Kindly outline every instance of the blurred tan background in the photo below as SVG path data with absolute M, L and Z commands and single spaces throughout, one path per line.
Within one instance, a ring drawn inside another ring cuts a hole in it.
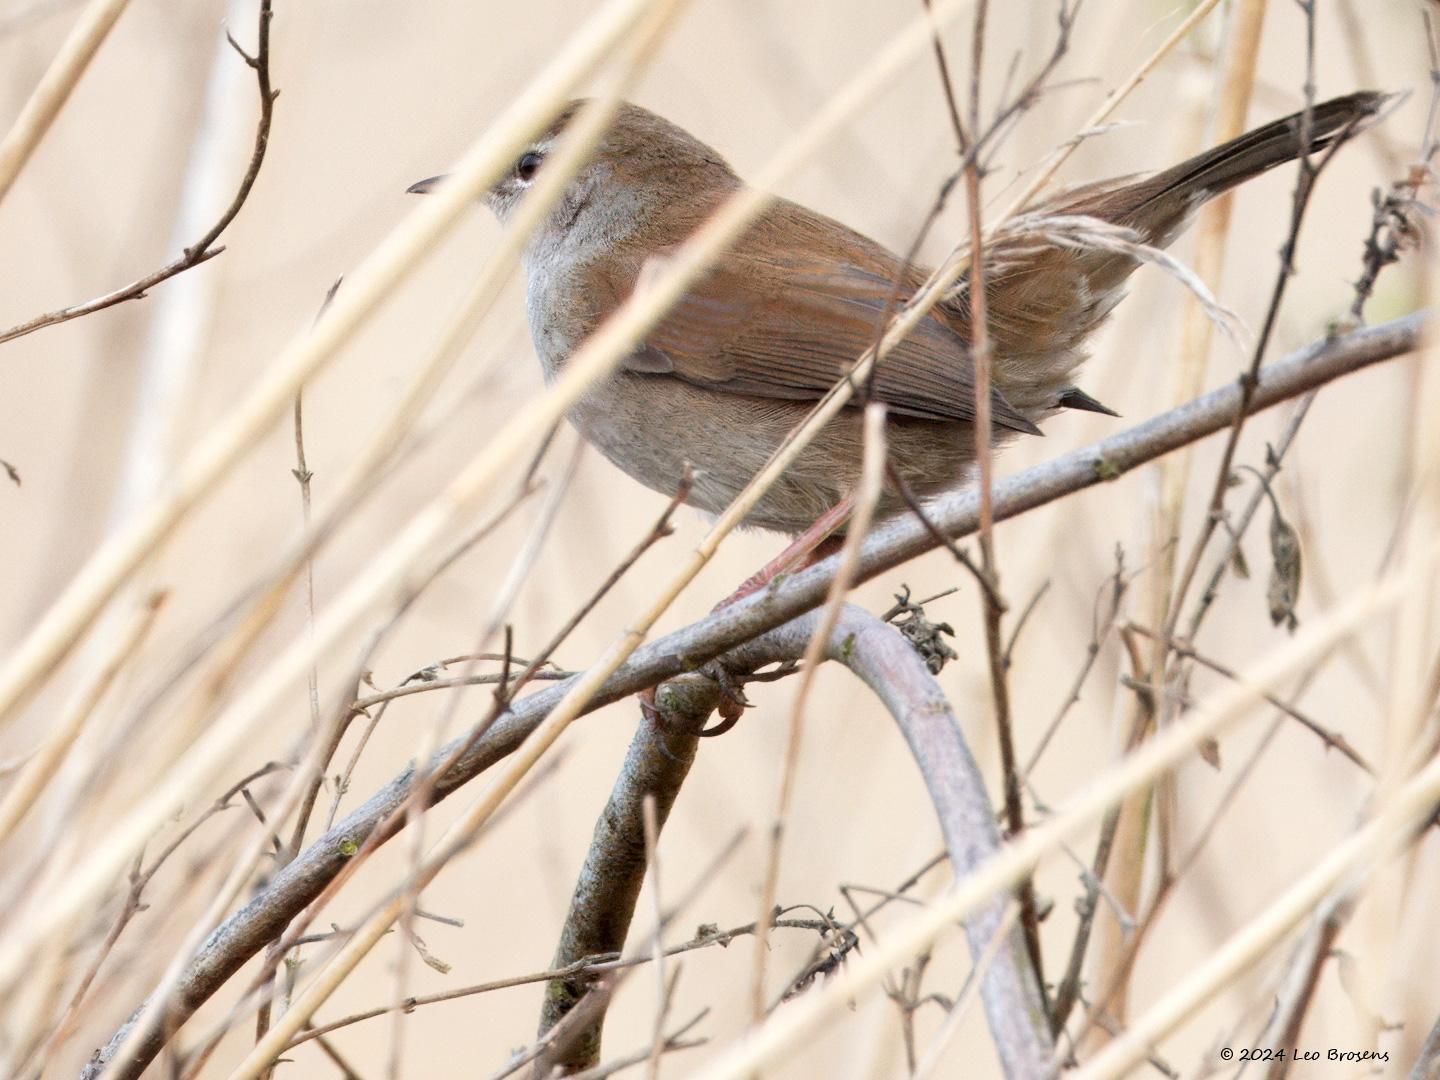
M 141 300 L 0 348 L 0 456 L 20 470 L 23 487 L 0 484 L 0 642 L 13 646 L 124 510 L 137 394 L 176 319 L 192 319 L 174 431 L 146 460 L 173 464 L 312 318 L 326 290 L 413 208 L 404 187 L 449 165 L 596 4 L 538 0 L 522 4 L 312 0 L 277 4 L 273 35 L 276 112 L 269 158 L 218 259 Z M 194 236 L 174 233 L 197 131 L 208 129 L 218 175 L 195 220 L 207 225 L 243 169 L 255 118 L 253 82 L 232 56 L 208 92 L 225 3 L 135 0 L 0 212 L 1 324 L 110 290 L 167 260 Z M 751 174 L 920 6 L 845 0 L 764 4 L 695 0 L 635 96 L 715 145 Z M 586 718 L 565 738 L 561 770 L 425 893 L 424 907 L 466 923 L 421 929 L 448 976 L 413 964 L 417 994 L 546 968 L 580 861 L 636 719 L 628 702 Z M 825 671 L 814 698 L 779 898 L 847 913 L 838 883 L 893 888 L 940 848 L 939 832 L 903 743 L 882 711 L 842 671 Z M 1166 989 L 1350 829 L 1363 808 L 1369 782 L 1302 729 L 1285 726 L 1142 953 L 1134 990 L 1137 1009 Z M 1414 359 L 1345 380 L 1322 393 L 1279 484 L 1288 510 L 1309 531 L 1302 618 L 1375 573 L 1401 510 Z M 1156 498 L 1152 469 L 1003 525 L 997 536 L 1005 590 L 1018 607 L 1047 579 L 1051 587 L 1019 642 L 1012 679 L 1021 755 L 1026 759 L 1083 661 L 1096 597 L 1122 543 L 1132 569 L 1145 561 L 1142 525 Z M 300 512 L 286 423 L 223 486 L 145 574 L 173 599 L 108 715 L 127 716 L 202 627 L 296 531 Z M 681 919 L 676 941 L 702 921 L 730 926 L 753 919 L 791 683 L 752 689 L 756 707 L 732 734 L 705 744 L 661 843 L 667 892 L 683 891 L 740 825 L 751 838 Z M 784 191 L 899 248 L 906 247 L 954 157 L 937 78 L 928 54 L 878 96 Z M 480 208 L 306 395 L 306 444 L 317 500 L 361 446 L 439 331 L 499 233 Z M 356 516 L 315 565 L 321 608 L 540 384 L 517 281 L 487 319 L 445 395 L 451 419 Z M 513 615 L 518 653 L 537 647 L 647 529 L 664 502 L 588 453 Z M 1187 6 L 1153 0 L 1108 0 L 1084 6 L 1061 80 L 1005 145 L 986 191 L 991 207 L 1173 28 Z M 1391 181 L 1369 136 L 1344 151 L 1320 181 L 1271 355 L 1309 343 L 1348 308 L 1375 186 Z M 1120 109 L 1125 126 L 1082 147 L 1064 174 L 1074 181 L 1168 165 L 1202 145 L 1222 19 L 1214 17 Z M 1320 5 L 1319 96 L 1355 90 L 1375 70 L 1384 89 L 1414 91 L 1383 131 L 1408 161 L 1423 125 L 1428 66 L 1418 2 L 1355 3 L 1364 31 L 1357 39 L 1335 3 Z M 373 661 L 381 688 L 438 658 L 470 650 L 542 500 L 535 500 L 437 582 Z M 1145 269 L 1097 346 L 1083 385 L 1132 420 L 1166 407 L 1184 292 L 1167 276 Z M 532 1036 L 542 988 L 532 986 L 424 1008 L 405 1020 L 407 1077 L 485 1076 Z M 857 600 L 878 611 L 904 583 L 922 597 L 958 585 L 930 614 L 956 626 L 959 657 L 941 676 L 990 777 L 997 767 L 974 584 L 946 557 L 928 557 L 858 591 Z M 1275 276 L 1294 176 L 1284 169 L 1241 192 L 1219 298 L 1256 329 Z M 1052 807 L 1108 762 L 1125 702 L 1113 640 L 1033 780 Z M 776 1076 L 860 1078 L 903 1075 L 895 1006 L 875 994 Z M 89 1013 L 68 1051 L 76 1068 L 131 1007 L 187 921 L 163 905 L 145 914 L 120 943 L 121 979 Z M 1434 915 L 1403 909 L 1386 955 L 1407 1028 L 1384 1045 L 1413 1049 L 1440 1008 Z M 13 118 L 63 38 L 76 5 L 26 15 L 21 0 L 0 4 L 0 116 Z M 1265 615 L 1264 517 L 1246 544 L 1255 578 L 1229 585 L 1199 644 L 1234 667 L 1282 640 Z M 705 522 L 683 511 L 677 535 L 650 553 L 558 653 L 562 666 L 584 667 L 647 601 L 662 568 L 702 536 Z M 686 957 L 675 1017 L 715 1004 L 700 1034 L 733 1035 L 744 1016 L 751 943 Z M 1269 10 L 1252 123 L 1298 108 L 1303 58 L 1299 10 L 1282 1 Z M 1376 751 L 1383 708 L 1353 659 L 1331 664 L 1304 703 L 1366 754 Z M 1163 1057 L 1189 1076 L 1234 1023 L 1253 1035 L 1270 1005 L 1262 982 L 1248 979 L 1163 1046 Z M 392 707 L 356 773 L 350 807 L 400 768 L 443 702 L 428 695 Z M 689 623 L 782 546 L 769 534 L 737 535 L 661 623 L 662 632 Z M 1266 725 L 1258 716 L 1223 741 L 1221 772 L 1195 760 L 1179 776 L 1181 848 L 1205 819 Z M 1027 71 L 1051 48 L 1053 5 L 1022 1 L 992 10 L 990 101 L 1016 49 Z M 1329 965 L 1305 1029 L 1305 1046 L 1365 1048 L 1369 1021 Z M 1063 416 L 1001 459 L 1005 474 L 1118 429 L 1105 417 Z M 1074 926 L 1077 864 L 1052 858 L 1037 884 L 1057 905 L 1044 930 L 1051 970 L 1062 965 Z M 232 767 L 233 778 L 288 750 L 309 720 L 300 685 Z M 612 1055 L 648 1041 L 654 982 L 641 974 L 623 990 L 605 1032 Z M 397 944 L 392 936 L 320 1015 L 324 1021 L 387 999 Z M 944 1075 L 992 1075 L 997 1067 L 977 1009 L 947 1058 Z M 382 1075 L 390 1023 L 376 1020 L 335 1036 L 367 1076 Z M 355 918 L 391 879 L 402 854 L 394 844 L 325 918 Z M 1383 277 L 1371 322 L 1421 306 L 1413 260 Z M 7 761 L 33 742 L 64 696 L 50 690 L 0 746 Z M 941 948 L 927 986 L 954 995 L 969 961 L 957 936 Z M 362 638 L 356 634 L 320 667 L 322 700 L 334 700 Z M 1281 409 L 1250 424 L 1240 459 L 1258 465 L 1285 417 Z M 803 963 L 809 937 L 777 933 L 770 967 L 777 981 Z M 959 199 L 932 232 L 925 256 L 940 259 L 966 227 Z M 1217 444 L 1197 454 L 1188 537 L 1214 472 Z M 159 736 L 131 743 L 113 766 L 143 777 Z M 1419 896 L 1440 885 L 1432 837 L 1413 866 Z M 1206 385 L 1232 377 L 1243 358 L 1219 339 Z M 303 626 L 299 596 L 263 649 L 280 650 Z M 332 1068 L 308 1046 L 281 1075 L 326 1076 Z M 236 0 L 228 15 L 237 38 L 253 42 L 253 8 Z M 965 18 L 946 37 L 958 71 L 968 50 Z M 666 1072 L 684 1075 L 707 1056 L 704 1048 L 668 1060 Z M 249 1043 L 234 1036 L 210 1067 L 217 1076 Z M 155 882 L 158 896 L 190 870 L 182 856 Z M 568 429 L 545 467 L 557 476 L 574 442 Z M 434 836 L 470 797 L 464 792 L 435 813 Z M 1370 941 L 1360 921 L 1340 944 L 1358 955 Z M 1361 641 L 1372 665 L 1386 636 L 1380 628 Z M 919 1015 L 922 1040 L 942 1017 L 934 1007 Z M 1355 1075 L 1328 1063 L 1298 1075 Z

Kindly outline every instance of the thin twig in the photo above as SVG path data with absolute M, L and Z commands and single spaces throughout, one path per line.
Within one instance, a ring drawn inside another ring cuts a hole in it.
M 197 241 L 169 263 L 124 286 L 89 301 L 43 314 L 0 332 L 0 344 L 125 302 L 143 298 L 150 289 L 219 255 L 225 249 L 214 244 L 235 218 L 249 197 L 265 158 L 272 123 L 274 102 L 279 93 L 271 84 L 269 40 L 272 0 L 260 0 L 259 25 L 256 52 L 252 55 L 246 52 L 226 30 L 227 39 L 244 62 L 255 72 L 260 96 L 260 113 L 250 160 L 231 201 L 216 221 Z
M 1002 621 L 1007 607 L 1002 594 L 994 546 L 993 451 L 991 400 L 993 355 L 988 324 L 987 289 L 984 273 L 984 231 L 981 208 L 981 166 L 977 160 L 969 161 L 964 176 L 970 231 L 970 259 L 966 289 L 969 299 L 970 358 L 975 380 L 974 446 L 978 472 L 979 512 L 978 542 L 981 555 L 981 576 L 986 583 L 982 606 L 989 675 L 1001 761 L 1005 813 L 1009 834 L 1018 836 L 1025 828 L 1020 776 L 1016 760 Z M 980 131 L 980 83 L 989 0 L 980 0 L 976 8 L 972 37 L 970 100 L 970 132 Z M 1039 936 L 1039 919 L 1032 883 L 1025 881 L 1018 890 L 1022 924 L 1036 978 L 1043 1000 L 1046 986 Z M 958 127 L 957 137 L 966 142 L 966 131 Z
M 1261 696 L 1270 704 L 1317 736 L 1328 748 L 1336 750 L 1373 777 L 1375 770 L 1349 743 L 1342 734 L 1332 731 L 1272 693 L 1264 692 Z M 1127 624 L 1126 629 L 1161 643 L 1178 656 L 1191 660 L 1232 681 L 1240 678 L 1233 669 L 1199 652 L 1188 642 L 1173 638 L 1166 638 L 1152 630 L 1132 622 Z
M 286 1048 L 286 1052 L 308 1041 L 346 1027 L 386 1015 L 398 1009 L 408 1014 L 417 1008 L 516 987 L 577 977 L 592 977 L 624 968 L 653 963 L 653 954 L 624 957 L 617 951 L 598 956 L 586 957 L 562 967 L 424 995 L 416 995 L 398 1003 L 393 1003 L 350 1014 L 338 1020 L 310 1028 L 295 1037 Z M 686 942 L 665 947 L 665 956 L 671 957 L 710 947 L 726 947 L 736 939 L 753 934 L 757 924 L 753 922 L 723 930 L 713 929 Z M 780 918 L 773 923 L 776 928 L 823 932 L 827 925 L 818 920 Z
M 801 750 L 806 706 L 816 672 L 853 581 L 859 550 L 866 537 L 883 488 L 887 450 L 885 438 L 885 407 L 873 402 L 865 408 L 861 472 L 855 494 L 855 505 L 820 621 L 801 659 L 800 682 L 792 704 L 774 811 L 770 826 L 766 865 L 760 893 L 760 931 L 756 934 L 751 977 L 751 1019 L 758 1024 L 766 1013 L 767 996 L 765 983 L 769 939 L 765 927 L 775 905 L 784 837 Z
M 1234 415 L 1220 457 L 1210 499 L 1201 529 L 1174 589 L 1164 632 L 1167 637 L 1173 637 L 1189 590 L 1204 552 L 1224 514 L 1224 501 L 1235 453 L 1248 413 L 1248 404 L 1255 392 L 1265 353 L 1275 328 L 1288 283 L 1295 273 L 1294 256 L 1297 249 L 1300 230 L 1318 175 L 1356 131 L 1353 123 L 1337 132 L 1318 160 L 1312 161 L 1308 151 L 1313 123 L 1314 94 L 1314 19 L 1313 0 L 1298 0 L 1307 17 L 1307 71 L 1305 87 L 1306 103 L 1300 118 L 1298 137 L 1301 152 L 1288 232 L 1281 249 L 1280 266 L 1266 313 L 1247 370 L 1239 377 L 1240 405 Z

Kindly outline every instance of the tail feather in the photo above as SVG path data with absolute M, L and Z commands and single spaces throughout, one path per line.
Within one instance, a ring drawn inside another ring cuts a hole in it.
M 1299 157 L 1303 113 L 1296 113 L 1257 128 L 1150 178 L 1142 186 L 1152 190 L 1135 210 L 1170 193 L 1181 192 L 1209 198 L 1268 170 Z M 1365 90 L 1314 105 L 1311 117 L 1309 153 L 1325 149 L 1337 137 L 1377 113 L 1390 96 L 1385 94 Z

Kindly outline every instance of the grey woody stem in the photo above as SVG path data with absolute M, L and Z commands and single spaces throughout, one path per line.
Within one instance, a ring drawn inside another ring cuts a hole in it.
M 684 679 L 662 685 L 658 700 L 669 720 L 669 730 L 643 717 L 601 818 L 576 886 L 552 968 L 561 968 L 587 956 L 622 950 L 646 871 L 642 809 L 646 795 L 654 795 L 662 824 L 692 763 L 699 739 L 687 732 L 698 731 L 721 695 L 713 682 Z M 948 699 L 918 653 L 894 628 L 855 605 L 844 606 L 824 647 L 823 658 L 847 666 L 882 701 L 909 744 L 934 805 L 955 877 L 959 879 L 999 850 L 1002 843 L 985 786 Z M 1042 1076 L 1048 1068 L 1053 1051 L 1048 1022 L 1021 927 L 1012 921 L 981 980 L 980 991 L 997 1049 L 1007 1077 Z M 554 1065 L 572 1072 L 598 1063 L 603 1010 L 562 1049 L 542 1061 L 545 1076 Z M 770 659 L 801 657 L 822 617 L 813 611 L 765 634 Z M 542 1035 L 561 1020 L 585 994 L 593 978 L 577 977 L 552 982 L 547 989 L 540 1025 Z M 977 962 L 1005 920 L 1008 897 L 999 897 L 965 921 L 967 937 Z

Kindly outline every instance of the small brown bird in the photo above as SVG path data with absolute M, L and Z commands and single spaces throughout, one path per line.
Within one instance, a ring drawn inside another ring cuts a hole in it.
M 790 430 L 877 338 L 880 320 L 898 277 L 901 303 L 919 288 L 929 273 L 829 217 L 783 199 L 776 201 L 620 366 L 571 410 L 571 419 L 585 437 L 631 477 L 664 494 L 674 494 L 688 465 L 694 471 L 688 502 L 710 513 L 721 512 L 765 463 Z M 552 379 L 589 334 L 628 297 L 647 262 L 675 248 L 744 183 L 718 153 L 669 121 L 637 106 L 625 105 L 585 166 L 524 248 L 529 322 L 544 373 Z M 987 244 L 985 276 L 993 353 L 992 414 L 996 444 L 1022 433 L 1039 434 L 1037 422 L 1061 408 L 1111 412 L 1071 383 L 1088 338 L 1116 305 L 1137 262 L 1132 254 L 1063 244 L 1012 223 Z M 895 471 L 922 498 L 965 482 L 974 460 L 975 375 L 971 360 L 967 284 L 965 278 L 879 366 L 873 392 L 889 407 L 888 449 Z M 1088 217 L 1129 230 L 1137 241 L 1160 248 L 1172 241 L 1203 202 L 1300 154 L 1299 114 L 1270 123 L 1149 178 L 1128 177 L 1076 187 L 1035 208 L 1036 213 Z M 797 535 L 848 495 L 858 475 L 862 437 L 859 409 L 849 408 L 833 419 L 756 506 L 745 524 Z M 574 103 L 533 143 L 485 199 L 503 223 L 531 185 L 579 103 Z M 1315 152 L 1377 111 L 1385 95 L 1360 92 L 1315 106 L 1308 149 Z M 877 509 L 881 517 L 901 512 L 906 504 L 891 491 Z M 428 191 L 438 177 L 412 185 L 411 191 Z

